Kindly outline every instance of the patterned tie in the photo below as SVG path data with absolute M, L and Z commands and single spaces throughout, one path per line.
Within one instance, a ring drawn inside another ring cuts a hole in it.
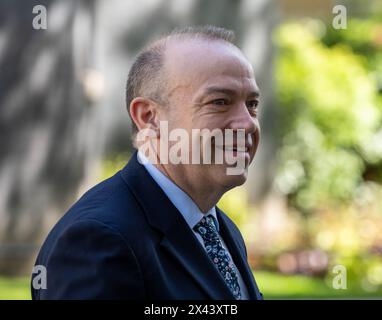
M 213 216 L 208 215 L 195 225 L 194 228 L 195 231 L 200 234 L 204 242 L 204 245 L 208 255 L 224 279 L 229 288 L 237 300 L 241 299 L 241 294 L 237 276 L 235 268 L 231 259 L 227 251 L 223 246 L 215 225 Z

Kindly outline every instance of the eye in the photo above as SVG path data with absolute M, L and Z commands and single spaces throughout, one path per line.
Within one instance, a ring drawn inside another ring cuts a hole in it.
M 246 107 L 253 109 L 257 109 L 259 102 L 258 100 L 249 100 L 251 101 L 247 101 L 246 105 L 248 106 Z
M 212 101 L 211 100 L 211 104 L 217 105 L 219 106 L 223 106 L 228 104 L 228 100 L 224 99 L 216 99 Z
M 252 115 L 256 115 L 257 113 L 259 101 L 257 100 L 249 100 L 251 101 L 247 101 L 246 105 L 249 111 Z

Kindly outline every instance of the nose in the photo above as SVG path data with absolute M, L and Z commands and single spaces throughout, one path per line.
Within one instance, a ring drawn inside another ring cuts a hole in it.
M 251 115 L 245 103 L 238 105 L 235 109 L 231 118 L 232 119 L 230 123 L 229 128 L 237 132 L 238 129 L 244 130 L 246 139 L 246 144 L 250 149 L 253 158 L 257 150 L 259 144 L 260 138 L 260 125 L 257 116 Z
M 254 134 L 259 131 L 259 125 L 257 117 L 251 115 L 245 103 L 243 103 L 239 105 L 238 104 L 237 108 L 233 108 L 233 112 L 229 128 L 234 130 L 238 130 L 240 129 L 245 130 L 246 135 L 250 135 Z

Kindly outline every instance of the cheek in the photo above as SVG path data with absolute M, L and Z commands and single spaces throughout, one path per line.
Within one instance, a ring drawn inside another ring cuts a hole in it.
M 256 118 L 255 125 L 255 129 L 256 127 L 255 131 L 256 130 L 254 134 L 255 141 L 254 141 L 256 146 L 257 145 L 258 145 L 260 140 L 261 132 L 261 130 L 260 125 L 258 120 Z
M 181 117 L 175 112 L 169 112 L 163 117 L 163 121 L 167 121 L 168 125 L 169 132 L 170 132 L 177 129 L 182 128 L 186 129 L 184 121 L 185 120 Z
M 199 129 L 207 128 L 212 130 L 215 129 L 221 129 L 225 128 L 226 124 L 226 119 L 216 114 L 210 114 L 212 115 L 207 115 L 194 119 L 194 124 L 196 128 L 201 128 Z
M 261 131 L 260 126 L 257 120 L 256 125 L 256 131 L 253 135 L 252 140 L 253 138 L 253 145 L 252 158 L 254 157 L 258 148 L 260 141 Z
M 193 116 L 190 112 L 190 107 L 184 104 L 183 108 L 178 108 L 173 112 L 169 116 L 169 120 L 171 121 L 171 125 L 175 128 L 180 128 L 184 129 L 188 131 L 193 128 Z

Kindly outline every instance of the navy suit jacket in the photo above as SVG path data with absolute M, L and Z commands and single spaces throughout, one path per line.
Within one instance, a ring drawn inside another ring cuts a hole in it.
M 36 264 L 45 266 L 47 271 L 47 289 L 34 289 L 32 284 L 32 299 L 39 299 L 230 299 L 234 298 L 217 269 L 211 262 L 205 251 L 182 216 L 145 169 L 138 161 L 135 153 L 127 165 L 113 176 L 92 188 L 75 203 L 50 232 L 37 257 Z M 217 209 L 220 232 L 247 287 L 250 299 L 263 299 L 247 261 L 246 247 L 240 232 L 233 222 L 221 211 Z

